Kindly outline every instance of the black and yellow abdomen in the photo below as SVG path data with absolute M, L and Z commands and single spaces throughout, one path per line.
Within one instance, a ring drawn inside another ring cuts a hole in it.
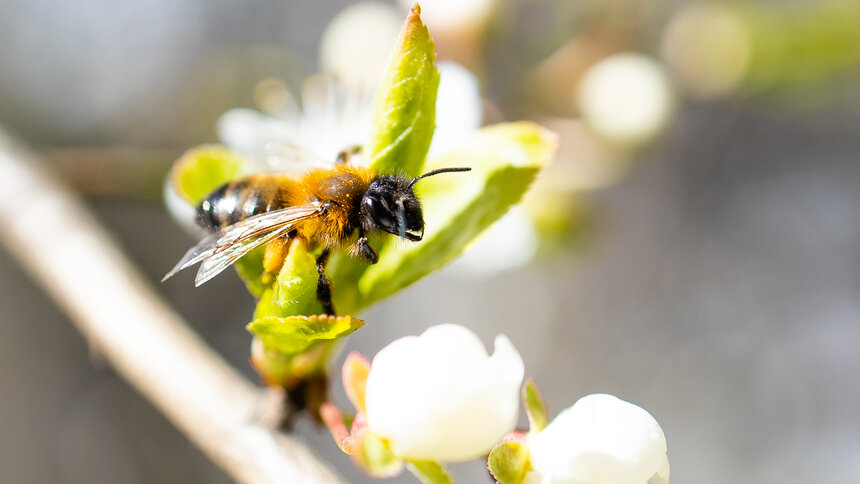
M 196 212 L 196 220 L 199 225 L 211 231 L 216 231 L 254 215 L 283 208 L 289 205 L 289 201 L 297 189 L 297 183 L 295 179 L 282 175 L 255 175 L 235 180 L 223 185 L 212 192 L 198 205 Z

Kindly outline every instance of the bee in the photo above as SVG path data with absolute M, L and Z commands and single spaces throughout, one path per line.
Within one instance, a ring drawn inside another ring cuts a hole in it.
M 216 189 L 202 200 L 195 211 L 197 224 L 213 233 L 190 249 L 164 277 L 163 282 L 178 272 L 197 263 L 202 263 L 195 278 L 196 287 L 207 282 L 253 249 L 267 245 L 264 267 L 268 273 L 277 273 L 287 253 L 290 239 L 300 238 L 312 248 L 322 247 L 321 255 L 316 259 L 319 278 L 317 296 L 328 314 L 334 314 L 330 284 L 324 273 L 325 265 L 332 249 L 344 250 L 352 256 L 374 265 L 378 260 L 378 253 L 369 245 L 367 235 L 376 232 L 386 232 L 411 241 L 421 241 L 424 233 L 424 221 L 420 202 L 413 190 L 415 183 L 424 178 L 443 173 L 469 171 L 471 168 L 444 168 L 431 171 L 414 178 L 397 174 L 382 174 L 365 167 L 346 164 L 343 156 L 338 156 L 339 163 L 331 167 L 311 169 L 300 177 L 287 173 L 258 174 L 232 181 Z M 357 240 L 352 241 L 357 231 Z

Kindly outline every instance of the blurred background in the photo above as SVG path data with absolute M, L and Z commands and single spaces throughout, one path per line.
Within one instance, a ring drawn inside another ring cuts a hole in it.
M 526 202 L 460 260 L 363 314 L 369 325 L 351 337 L 347 347 L 371 355 L 391 340 L 446 321 L 473 327 L 489 345 L 496 333 L 506 333 L 523 354 L 528 374 L 538 379 L 553 415 L 587 393 L 608 392 L 643 406 L 657 418 L 667 435 L 673 482 L 718 483 L 859 482 L 860 478 L 860 80 L 860 3 L 855 0 L 702 2 L 626 0 L 425 0 L 421 6 L 442 59 L 454 74 L 442 74 L 452 94 L 440 94 L 438 129 L 461 122 L 477 125 L 530 118 L 560 133 L 561 151 Z M 161 285 L 157 282 L 194 240 L 169 215 L 161 193 L 170 164 L 192 145 L 219 141 L 254 152 L 259 134 L 241 129 L 298 115 L 307 139 L 341 129 L 311 121 L 322 101 L 312 93 L 319 72 L 338 80 L 346 93 L 365 92 L 374 84 L 410 2 L 163 0 L 143 2 L 28 0 L 0 0 L 0 125 L 34 148 L 87 202 L 161 294 L 232 364 L 257 381 L 248 361 L 250 336 L 244 329 L 254 305 L 237 276 L 228 273 L 195 290 L 190 272 Z M 229 483 L 224 475 L 88 349 L 84 340 L 6 253 L 0 255 L 0 482 Z M 356 470 L 326 433 L 303 421 L 297 431 L 352 482 L 374 482 Z M 481 463 L 453 466 L 460 482 L 489 482 Z M 239 106 L 251 121 L 235 124 L 220 115 Z M 406 474 L 389 482 L 416 482 Z

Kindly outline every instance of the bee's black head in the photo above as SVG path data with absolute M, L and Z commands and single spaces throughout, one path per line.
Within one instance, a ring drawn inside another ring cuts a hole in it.
M 460 171 L 469 171 L 471 168 L 446 168 L 429 172 L 413 179 L 397 175 L 380 175 L 372 183 L 362 199 L 359 214 L 359 221 L 364 231 L 381 230 L 414 241 L 421 241 L 424 231 L 424 223 L 421 205 L 412 188 L 417 181 L 425 177 L 447 172 Z
M 381 230 L 415 241 L 419 241 L 423 238 L 424 224 L 421 206 L 410 185 L 410 180 L 396 175 L 383 175 L 376 178 L 372 183 L 362 199 L 359 214 L 359 221 L 364 231 Z

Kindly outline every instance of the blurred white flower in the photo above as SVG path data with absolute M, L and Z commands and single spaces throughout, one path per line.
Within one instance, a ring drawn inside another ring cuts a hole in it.
M 283 111 L 274 117 L 256 110 L 241 108 L 232 109 L 219 118 L 217 129 L 219 137 L 227 147 L 244 155 L 252 161 L 249 171 L 272 170 L 300 170 L 307 167 L 300 162 L 334 162 L 340 151 L 351 146 L 362 145 L 370 136 L 374 89 L 361 89 L 344 84 L 326 75 L 316 75 L 307 79 L 303 85 L 301 96 L 301 109 L 293 102 L 284 104 Z M 443 152 L 481 126 L 481 99 L 477 80 L 469 71 L 451 62 L 440 62 L 437 66 L 440 72 L 440 86 L 437 98 L 436 130 L 431 148 L 432 154 Z
M 380 351 L 373 360 L 367 382 L 365 399 L 368 428 L 375 434 L 388 440 L 394 454 L 403 459 L 432 460 L 443 462 L 465 461 L 487 454 L 496 443 L 514 428 L 517 420 L 519 394 L 524 372 L 521 356 L 505 335 L 496 336 L 494 354 L 489 357 L 479 338 L 465 327 L 449 324 L 432 327 L 419 336 L 409 336 L 394 341 Z
M 436 126 L 427 158 L 439 155 L 454 148 L 469 137 L 482 126 L 483 118 L 483 110 L 480 86 L 478 80 L 469 70 L 456 63 L 448 61 L 443 61 L 436 63 L 440 73 L 440 81 L 437 94 L 436 111 Z
M 301 94 L 301 109 L 294 103 L 287 104 L 276 117 L 253 109 L 239 108 L 229 110 L 220 117 L 217 123 L 218 136 L 227 147 L 245 156 L 251 164 L 248 171 L 298 171 L 321 162 L 334 163 L 338 153 L 345 148 L 363 143 L 369 137 L 372 102 L 372 97 L 370 93 L 349 88 L 324 75 L 313 75 L 303 83 Z
M 626 145 L 639 145 L 649 142 L 665 128 L 671 118 L 674 103 L 672 89 L 663 68 L 649 57 L 634 53 L 620 53 L 602 60 L 590 68 L 583 77 L 577 95 L 583 119 L 599 133 L 613 141 Z
M 530 461 L 534 470 L 527 475 L 525 484 L 645 484 L 651 482 L 668 483 L 669 471 L 666 440 L 663 432 L 656 420 L 645 410 L 638 406 L 608 394 L 592 394 L 581 398 L 574 405 L 563 411 L 545 428 L 529 440 Z
M 326 27 L 322 36 L 319 54 L 319 61 L 324 71 L 336 76 L 341 81 L 360 88 L 374 87 L 379 83 L 384 75 L 391 52 L 403 22 L 401 12 L 389 4 L 376 1 L 363 1 L 347 7 L 338 13 Z
M 505 271 L 520 268 L 531 262 L 537 253 L 539 244 L 537 229 L 534 221 L 527 211 L 520 206 L 514 206 L 511 210 L 484 232 L 471 244 L 467 248 L 462 256 L 452 263 L 449 270 L 454 273 L 478 277 L 491 277 Z

